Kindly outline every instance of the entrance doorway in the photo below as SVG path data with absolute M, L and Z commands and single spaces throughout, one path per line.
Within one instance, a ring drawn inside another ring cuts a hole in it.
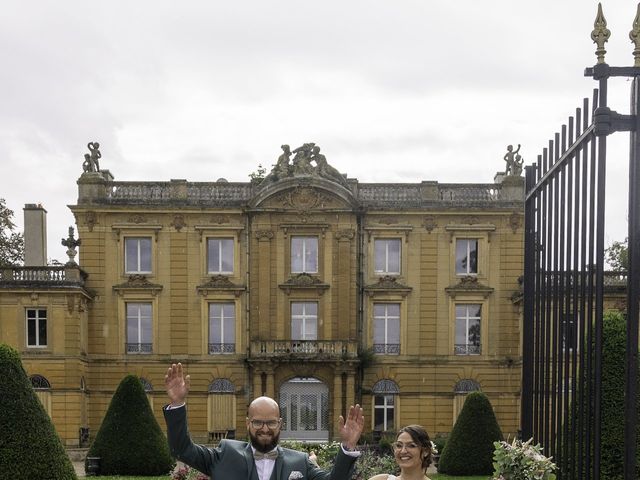
M 328 387 L 318 379 L 310 377 L 303 378 L 296 377 L 283 384 L 280 389 L 280 408 L 283 421 L 281 432 L 281 438 L 294 440 L 323 442 L 329 440 L 329 394 Z

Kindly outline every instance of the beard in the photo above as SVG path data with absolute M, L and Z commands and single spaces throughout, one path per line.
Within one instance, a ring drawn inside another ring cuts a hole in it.
M 249 432 L 251 443 L 254 448 L 258 451 L 264 453 L 270 452 L 272 450 L 278 445 L 280 432 L 278 431 L 277 433 L 273 433 L 270 438 L 265 435 L 259 437 L 251 432 Z

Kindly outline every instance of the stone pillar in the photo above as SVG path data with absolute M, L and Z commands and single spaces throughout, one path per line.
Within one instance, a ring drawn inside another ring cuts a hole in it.
M 342 408 L 342 399 L 343 395 L 342 388 L 342 376 L 340 371 L 336 371 L 334 377 L 333 400 L 333 421 L 330 422 L 330 428 L 334 431 L 329 433 L 331 434 L 334 440 L 339 440 L 339 434 L 336 426 L 340 415 L 343 415 Z
M 267 387 L 266 396 L 268 396 L 275 399 L 276 397 L 274 372 L 271 370 L 267 372 Z
M 41 205 L 31 204 L 25 204 L 24 210 L 24 266 L 47 266 L 47 229 L 46 218 L 47 212 Z
M 255 398 L 263 395 L 262 386 L 262 371 L 258 369 L 254 369 L 253 372 L 253 398 Z
M 258 329 L 252 328 L 255 333 L 256 329 L 260 340 L 273 339 L 277 338 L 275 334 L 276 321 L 271 322 L 270 314 L 271 304 L 271 292 L 270 288 L 256 288 L 258 299 L 258 311 L 256 316 L 258 324 Z M 258 230 L 255 234 L 258 241 L 258 250 L 257 254 L 258 262 L 258 285 L 267 286 L 271 285 L 271 244 L 274 234 L 271 230 Z

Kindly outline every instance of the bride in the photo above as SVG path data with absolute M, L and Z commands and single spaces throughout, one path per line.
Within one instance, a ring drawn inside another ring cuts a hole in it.
M 409 425 L 399 430 L 396 440 L 392 445 L 395 460 L 399 467 L 401 472 L 400 476 L 396 476 L 391 474 L 379 474 L 372 477 L 368 480 L 430 480 L 426 475 L 426 471 L 432 460 L 432 445 L 428 435 L 425 429 L 418 425 Z

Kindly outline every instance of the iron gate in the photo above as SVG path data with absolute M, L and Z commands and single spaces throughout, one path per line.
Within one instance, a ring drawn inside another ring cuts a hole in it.
M 631 131 L 629 198 L 629 270 L 627 278 L 627 347 L 625 371 L 625 398 L 624 479 L 635 479 L 636 427 L 636 383 L 638 367 L 638 297 L 640 293 L 640 211 L 638 207 L 640 183 L 640 139 L 638 135 L 640 102 L 640 4 L 630 37 L 636 42 L 635 67 L 611 67 L 604 62 L 604 44 L 610 35 L 600 5 L 592 37 L 597 46 L 598 63 L 584 72 L 599 82 L 591 103 L 586 98 L 583 104 L 554 137 L 532 166 L 526 167 L 524 307 L 523 344 L 522 436 L 542 444 L 547 455 L 551 455 L 559 468 L 558 479 L 600 479 L 602 399 L 601 391 L 605 202 L 607 135 L 617 131 Z M 607 107 L 607 79 L 614 76 L 632 77 L 631 115 L 620 115 Z

